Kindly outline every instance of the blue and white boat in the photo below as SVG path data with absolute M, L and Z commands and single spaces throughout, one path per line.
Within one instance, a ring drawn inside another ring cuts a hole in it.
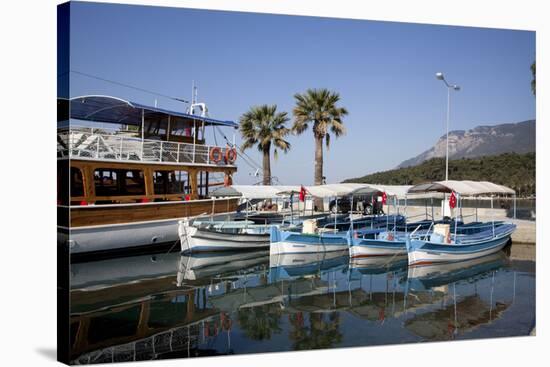
M 285 228 L 294 228 L 299 225 L 304 218 L 277 210 L 257 212 L 253 211 L 249 204 L 251 200 L 263 201 L 268 199 L 279 200 L 278 192 L 285 190 L 295 190 L 296 188 L 292 186 L 233 185 L 228 187 L 223 187 L 211 193 L 212 198 L 221 197 L 225 198 L 238 197 L 245 201 L 246 208 L 244 214 L 240 212 L 235 213 L 231 216 L 201 217 L 193 219 L 185 218 L 178 223 L 178 232 L 182 254 L 205 252 L 230 251 L 267 249 L 270 244 L 270 227 L 275 226 Z M 259 212 L 266 220 L 265 224 L 259 224 L 248 217 L 254 218 Z
M 350 231 L 348 235 L 348 240 L 350 248 L 350 258 L 359 258 L 393 256 L 407 256 L 407 248 L 406 243 L 408 235 L 412 230 L 408 232 L 399 227 L 394 227 L 393 231 L 381 229 L 375 230 L 366 230 Z M 415 233 L 417 239 L 427 239 L 430 232 L 434 225 L 448 223 L 452 233 L 457 225 L 457 234 L 462 235 L 479 233 L 487 229 L 487 225 L 478 222 L 465 224 L 460 221 L 456 223 L 453 221 L 431 221 L 426 228 L 427 221 L 422 221 L 414 223 L 406 223 L 407 228 L 417 229 Z M 495 226 L 500 226 L 503 222 L 495 222 Z
M 356 238 L 356 231 L 353 236 L 351 233 L 348 237 L 350 247 L 349 252 L 351 258 L 375 257 L 386 256 L 398 256 L 407 254 L 406 243 L 406 234 L 404 233 L 389 231 L 384 231 L 375 235 L 375 238 L 361 238 L 358 234 Z
M 349 232 L 356 229 L 356 222 L 360 229 L 361 235 L 366 238 L 371 238 L 385 228 L 387 230 L 405 222 L 404 217 L 398 213 L 391 215 L 365 216 L 355 210 L 353 203 L 354 196 L 369 196 L 373 198 L 377 198 L 387 191 L 387 187 L 382 188 L 374 185 L 360 184 L 336 184 L 315 186 L 307 188 L 309 194 L 316 197 L 325 199 L 336 198 L 336 206 L 338 197 L 350 196 L 351 200 L 351 210 L 345 223 L 346 227 L 341 227 L 338 222 L 339 215 L 334 215 L 334 222 L 328 220 L 322 221 L 304 222 L 301 233 L 297 231 L 285 231 L 278 228 L 271 228 L 271 237 L 270 254 L 312 253 L 338 251 L 349 248 Z
M 493 221 L 472 227 L 462 233 L 457 230 L 459 226 L 455 225 L 453 234 L 449 227 L 439 227 L 443 231 L 438 231 L 436 227 L 426 233 L 417 234 L 413 231 L 406 241 L 409 265 L 427 265 L 468 260 L 489 255 L 503 249 L 511 240 L 511 236 L 517 227 L 514 223 L 497 222 Z M 460 181 L 441 181 L 413 186 L 408 193 L 418 193 L 437 192 L 456 195 L 459 210 L 461 204 L 460 197 L 467 196 L 491 195 L 491 207 L 493 207 L 493 195 L 516 195 L 512 189 L 488 182 Z
M 314 253 L 348 250 L 348 241 L 345 233 L 303 233 L 291 231 L 283 231 L 278 228 L 273 226 L 270 235 L 270 255 L 281 254 Z
M 470 235 L 451 235 L 450 242 L 446 242 L 443 236 L 436 233 L 432 233 L 425 239 L 417 239 L 413 234 L 407 241 L 408 261 L 409 265 L 426 265 L 467 260 L 492 254 L 501 250 L 511 241 L 511 235 L 516 230 L 516 225 L 511 223 L 505 223 L 494 228 L 489 228 L 476 234 Z
M 348 240 L 350 257 L 353 259 L 376 257 L 398 257 L 407 255 L 406 243 L 407 229 L 411 224 L 407 222 L 405 217 L 398 214 L 392 217 L 388 216 L 390 220 L 386 222 L 385 230 L 383 224 L 378 230 L 374 229 L 369 231 L 363 229 L 355 230 L 355 221 L 353 224 L 347 236 Z M 370 187 L 378 190 L 384 193 L 386 197 L 391 197 L 395 211 L 399 214 L 398 205 L 398 201 L 406 198 L 406 193 L 410 186 L 388 186 L 380 187 L 371 185 Z M 354 191 L 353 195 L 362 194 L 366 189 L 359 189 Z M 421 227 L 425 226 L 425 222 L 419 223 Z M 403 220 L 396 219 L 402 216 Z M 388 211 L 390 207 L 388 204 Z

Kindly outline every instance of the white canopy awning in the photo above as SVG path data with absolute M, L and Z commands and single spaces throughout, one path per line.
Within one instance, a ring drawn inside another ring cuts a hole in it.
M 352 194 L 354 195 L 358 195 L 376 193 L 386 193 L 387 196 L 391 197 L 395 197 L 398 199 L 404 199 L 407 195 L 408 190 L 413 186 L 407 185 L 388 185 L 368 184 L 364 184 L 366 187 L 355 190 Z
M 408 194 L 429 193 L 431 192 L 446 193 L 454 192 L 464 196 L 488 195 L 492 194 L 511 195 L 515 195 L 515 191 L 507 187 L 486 181 L 461 181 L 449 180 L 447 181 L 440 181 L 420 184 L 413 186 L 408 190 Z
M 277 185 L 273 186 L 263 185 L 233 185 L 226 187 L 222 187 L 210 193 L 211 196 L 216 197 L 242 197 L 248 199 L 267 199 L 279 197 L 281 192 L 288 191 L 299 191 L 301 186 L 287 186 Z
M 387 185 L 360 184 L 356 183 L 342 183 L 340 184 L 330 184 L 322 185 L 304 186 L 308 195 L 320 198 L 332 198 L 353 195 L 355 196 L 376 194 L 385 192 L 387 196 L 401 199 L 405 198 L 408 190 L 411 186 Z M 270 186 L 264 185 L 233 185 L 231 186 L 218 188 L 209 194 L 213 197 L 242 197 L 248 199 L 267 199 L 290 195 L 290 194 L 300 192 L 301 185 L 274 185 Z
M 367 185 L 363 184 L 341 183 L 343 184 L 332 184 L 309 186 L 305 187 L 307 192 L 311 195 L 320 198 L 331 198 L 345 196 L 349 195 L 356 190 L 367 187 Z

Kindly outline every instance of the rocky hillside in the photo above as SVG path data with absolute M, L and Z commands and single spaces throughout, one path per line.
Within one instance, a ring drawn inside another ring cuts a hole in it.
M 466 131 L 462 130 L 449 132 L 449 159 L 470 158 L 508 153 L 526 153 L 535 151 L 535 131 L 536 129 L 535 120 L 529 120 L 523 122 L 490 126 L 480 126 Z M 433 158 L 445 157 L 446 149 L 446 137 L 444 134 L 433 147 L 415 157 L 402 162 L 397 168 L 414 166 Z

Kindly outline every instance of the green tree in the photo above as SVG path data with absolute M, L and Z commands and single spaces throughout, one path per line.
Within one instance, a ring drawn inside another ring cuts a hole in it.
M 256 145 L 258 150 L 263 154 L 263 185 L 269 185 L 272 183 L 271 166 L 271 147 L 274 146 L 274 156 L 276 160 L 278 156 L 277 148 L 286 153 L 290 149 L 291 145 L 285 138 L 291 131 L 285 125 L 289 120 L 286 112 L 277 112 L 277 105 L 252 106 L 249 111 L 243 114 L 240 118 L 240 131 L 244 141 L 241 147 L 243 151 Z
M 346 130 L 342 118 L 349 113 L 345 108 L 336 106 L 340 99 L 339 94 L 325 89 L 309 89 L 303 94 L 298 93 L 294 95 L 296 105 L 293 110 L 294 122 L 292 129 L 294 133 L 298 135 L 306 131 L 311 123 L 315 142 L 315 159 L 314 182 L 317 186 L 323 183 L 323 141 L 325 141 L 328 150 L 330 146 L 330 131 L 337 137 L 345 134 Z

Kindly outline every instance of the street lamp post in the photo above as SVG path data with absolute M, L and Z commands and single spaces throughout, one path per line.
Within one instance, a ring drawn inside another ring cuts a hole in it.
M 450 109 L 450 94 L 451 90 L 459 91 L 460 87 L 455 84 L 450 84 L 446 81 L 444 76 L 442 72 L 437 72 L 435 77 L 439 80 L 442 80 L 447 88 L 448 95 L 447 96 L 447 107 L 446 130 L 446 160 L 445 181 L 449 180 L 448 179 L 448 172 L 449 150 L 449 131 Z

